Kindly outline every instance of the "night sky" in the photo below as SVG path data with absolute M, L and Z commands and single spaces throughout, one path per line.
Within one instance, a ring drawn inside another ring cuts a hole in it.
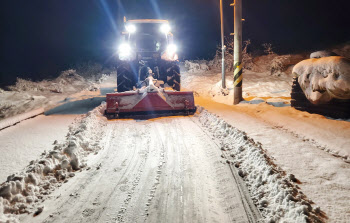
M 208 59 L 214 55 L 216 47 L 220 40 L 219 0 L 55 0 L 48 1 L 38 0 L 3 0 L 0 4 L 0 25 L 1 29 L 0 44 L 0 86 L 12 83 L 17 76 L 39 80 L 43 78 L 55 76 L 61 71 L 79 62 L 93 61 L 108 65 L 114 64 L 115 60 L 113 56 L 123 20 L 125 14 L 128 19 L 145 18 L 158 18 L 167 19 L 172 23 L 175 39 L 180 47 L 180 58 L 191 59 L 203 58 Z M 262 43 L 272 43 L 276 52 L 281 53 L 289 53 L 309 51 L 324 48 L 350 40 L 350 4 L 348 0 L 327 1 L 317 0 L 243 0 L 244 34 L 243 38 L 252 40 L 251 50 L 259 50 Z M 226 35 L 233 31 L 233 9 L 228 5 L 233 1 L 223 0 L 225 9 Z

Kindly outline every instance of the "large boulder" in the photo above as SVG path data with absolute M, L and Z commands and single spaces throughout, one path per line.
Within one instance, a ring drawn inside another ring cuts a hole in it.
M 293 74 L 298 76 L 298 81 L 303 91 L 310 102 L 314 104 L 324 104 L 334 99 L 350 99 L 350 60 L 346 58 L 338 56 L 332 56 L 330 57 L 324 57 L 316 59 L 316 58 L 304 60 L 295 65 L 293 69 Z

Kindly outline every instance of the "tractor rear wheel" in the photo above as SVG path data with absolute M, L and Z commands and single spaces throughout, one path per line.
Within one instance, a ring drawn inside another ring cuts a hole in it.
M 173 88 L 174 90 L 179 91 L 181 90 L 181 81 L 180 68 L 177 64 L 173 65 L 167 69 L 167 84 Z
M 122 64 L 118 66 L 117 71 L 117 91 L 120 92 L 128 91 L 133 89 L 134 84 L 132 70 L 131 72 L 130 68 L 128 64 Z

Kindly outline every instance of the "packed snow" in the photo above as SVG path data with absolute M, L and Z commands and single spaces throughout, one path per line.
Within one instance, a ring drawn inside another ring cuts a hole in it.
M 10 127 L 0 131 L 1 151 L 0 161 L 1 165 L 0 178 L 0 182 L 6 181 L 7 176 L 16 172 L 22 171 L 28 164 L 32 160 L 37 159 L 45 150 L 49 149 L 55 140 L 59 142 L 63 141 L 68 131 L 68 127 L 78 115 L 57 115 L 49 116 L 41 115 L 34 118 L 19 122 L 16 126 Z M 54 122 L 54 128 L 52 127 Z
M 244 180 L 248 186 L 252 197 L 261 211 L 264 217 L 266 222 L 317 222 L 322 220 L 319 217 L 320 211 L 319 207 L 312 207 L 312 201 L 308 200 L 304 194 L 298 190 L 298 186 L 296 184 L 297 180 L 294 175 L 287 174 L 272 162 L 271 158 L 267 156 L 265 151 L 260 144 L 255 142 L 244 133 L 233 127 L 218 117 L 204 110 L 199 116 L 200 121 L 211 133 L 214 137 L 220 141 L 221 148 L 227 155 L 227 162 L 238 168 L 238 173 Z
M 98 152 L 101 148 L 98 143 L 101 139 L 101 135 L 106 124 L 100 121 L 102 115 L 101 113 L 105 106 L 102 105 L 76 120 L 70 127 L 66 139 L 63 143 L 59 143 L 55 140 L 55 144 L 51 150 L 44 151 L 39 159 L 33 160 L 30 163 L 22 172 L 13 174 L 7 177 L 6 182 L 0 185 L 0 222 L 13 221 L 10 219 L 15 219 L 13 214 L 34 213 L 43 207 L 37 207 L 38 201 L 43 200 L 57 187 L 63 184 L 70 178 L 75 176 L 75 172 L 86 167 L 85 158 L 89 154 Z
M 269 75 L 268 73 L 259 73 L 251 71 L 244 71 L 243 76 L 244 77 L 243 82 L 244 86 L 243 91 L 243 96 L 247 101 L 258 100 L 266 101 L 269 103 L 280 103 L 284 106 L 290 104 L 290 90 L 292 83 L 291 77 L 286 75 L 276 76 Z M 207 97 L 217 102 L 232 105 L 233 101 L 233 72 L 227 72 L 226 81 L 226 89 L 222 89 L 221 73 L 216 70 L 211 70 L 206 72 L 202 72 L 190 73 L 186 72 L 182 74 L 182 85 L 185 89 L 194 91 L 195 95 L 203 97 Z

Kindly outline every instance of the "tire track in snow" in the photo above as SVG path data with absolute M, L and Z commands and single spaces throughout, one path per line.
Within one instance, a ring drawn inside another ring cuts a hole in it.
M 262 217 L 254 204 L 254 203 L 250 197 L 249 192 L 245 184 L 240 178 L 238 174 L 236 169 L 233 166 L 229 165 L 230 171 L 237 186 L 239 191 L 240 197 L 241 200 L 244 205 L 244 209 L 246 214 L 249 219 L 249 222 L 255 222 Z M 202 130 L 208 137 L 212 138 L 213 141 L 216 146 L 218 152 L 219 150 L 222 155 L 222 157 L 228 160 L 227 157 L 228 155 L 220 149 L 219 142 L 208 133 L 196 119 L 196 121 L 192 118 L 191 117 L 191 121 L 195 123 L 198 127 L 202 129 Z
M 160 141 L 160 145 L 161 143 L 160 150 L 160 160 L 156 170 L 156 174 L 155 181 L 153 184 L 152 188 L 149 192 L 148 198 L 148 202 L 147 202 L 144 210 L 144 214 L 145 218 L 144 220 L 145 222 L 149 214 L 148 212 L 154 197 L 157 190 L 158 186 L 160 183 L 160 178 L 162 174 L 164 165 L 166 163 L 165 158 L 165 148 L 164 143 L 161 139 Z M 160 135 L 159 131 L 156 126 L 154 127 L 152 126 L 153 131 L 155 134 L 157 136 L 155 137 L 160 139 Z

